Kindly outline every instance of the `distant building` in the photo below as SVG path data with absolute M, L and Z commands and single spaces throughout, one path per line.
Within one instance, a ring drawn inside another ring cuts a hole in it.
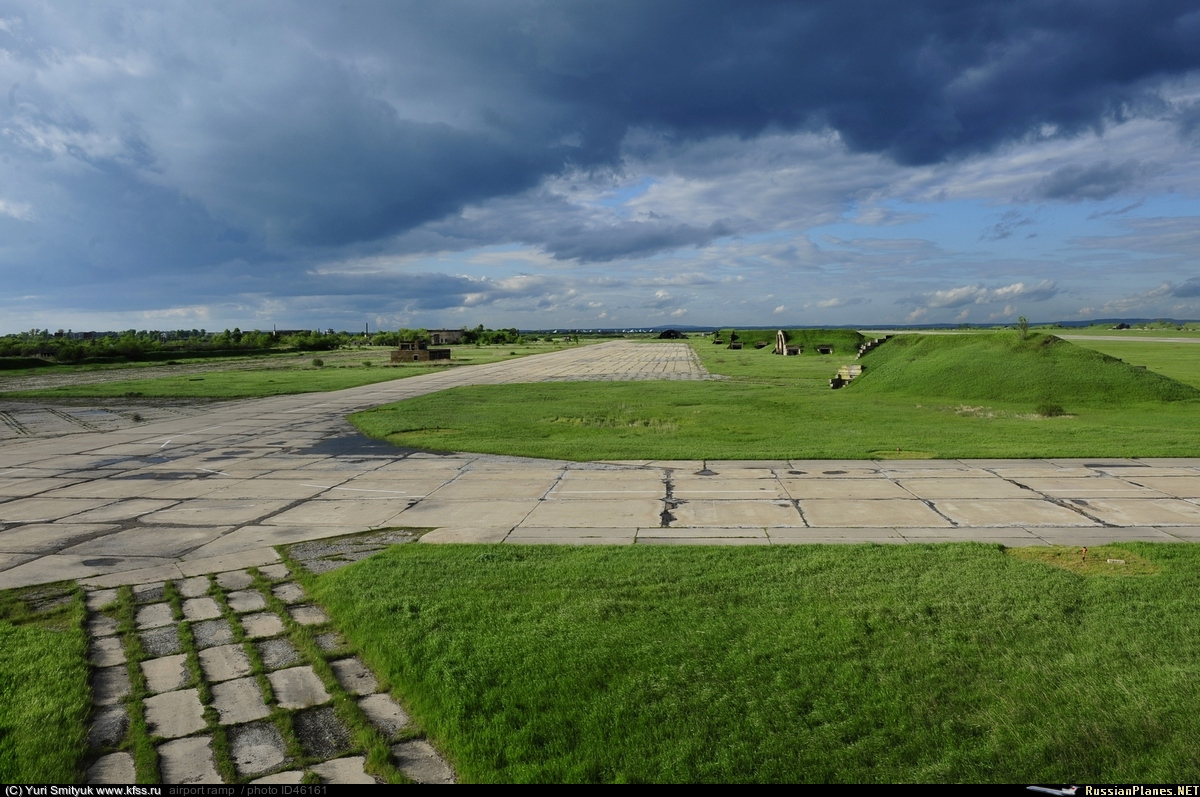
M 464 329 L 432 329 L 428 331 L 433 345 L 448 345 L 461 343 L 464 333 Z
M 419 362 L 435 360 L 451 360 L 451 349 L 429 349 L 426 343 L 422 341 L 403 341 L 398 344 L 397 349 L 392 351 L 390 357 L 392 363 L 413 362 Z

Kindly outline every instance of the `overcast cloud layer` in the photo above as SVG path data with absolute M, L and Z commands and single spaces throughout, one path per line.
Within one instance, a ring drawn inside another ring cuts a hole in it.
M 592 327 L 662 324 L 868 324 L 1137 316 L 1200 318 L 1200 13 L 1194 2 L 619 2 L 141 3 L 45 4 L 0 1 L 0 329 L 105 328 L 448 326 Z

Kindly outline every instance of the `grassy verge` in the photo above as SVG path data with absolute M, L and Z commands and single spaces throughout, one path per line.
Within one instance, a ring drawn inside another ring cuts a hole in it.
M 184 370 L 177 375 L 95 382 L 61 387 L 5 392 L 4 398 L 169 398 L 228 399 L 338 390 L 429 373 L 460 365 L 485 364 L 568 348 L 567 344 L 530 343 L 504 346 L 452 346 L 452 359 L 447 363 L 390 363 L 390 349 L 380 347 L 336 352 L 312 352 L 301 355 L 276 355 L 262 359 L 250 369 L 244 360 L 228 362 L 232 370 Z M 6 375 L 25 376 L 32 374 L 15 371 L 0 375 L 0 385 Z M 83 375 L 85 367 L 57 366 L 53 372 L 78 368 Z M 31 375 L 40 376 L 50 369 L 40 369 Z M 321 366 L 314 365 L 315 359 L 323 362 Z
M 199 376 L 182 375 L 152 379 L 131 380 L 7 393 L 10 398 L 27 398 L 31 397 L 60 398 L 89 397 L 227 399 L 337 390 L 417 375 L 437 370 L 437 366 L 411 366 L 378 368 L 360 367 L 320 368 L 248 371 L 207 372 Z
M 605 459 L 777 459 L 800 458 L 1193 456 L 1200 447 L 1200 423 L 1195 388 L 1063 342 L 1040 348 L 1032 338 L 1028 350 L 1009 351 L 1011 341 L 984 335 L 927 337 L 924 360 L 913 351 L 919 335 L 890 341 L 862 359 L 868 375 L 840 391 L 829 390 L 828 379 L 847 358 L 839 356 L 778 357 L 765 350 L 730 350 L 701 341 L 692 343 L 708 371 L 730 377 L 718 382 L 559 383 L 458 388 L 352 415 L 349 419 L 364 433 L 408 447 L 582 460 Z M 978 354 L 994 373 L 985 380 L 973 367 Z M 1062 416 L 1050 417 L 1039 408 L 1046 404 L 1062 406 Z M 975 348 L 965 353 L 957 349 L 967 342 Z M 1104 391 L 1092 389 L 1100 374 Z
M 1059 561 L 1029 561 L 990 545 L 954 544 L 933 546 L 805 546 L 770 548 L 595 548 L 405 545 L 313 580 L 314 594 L 368 661 L 395 684 L 418 720 L 442 744 L 463 781 L 956 782 L 1189 782 L 1200 778 L 1200 719 L 1199 619 L 1193 595 L 1200 586 L 1200 547 L 1130 544 L 1089 551 L 1095 567 L 1072 569 L 1074 548 Z M 1126 558 L 1130 571 L 1099 557 Z
M 81 592 L 75 586 L 54 585 L 0 593 L 0 783 L 81 783 L 83 777 L 79 766 L 86 745 L 85 722 L 90 705 L 86 663 L 87 645 L 83 625 L 85 613 Z
M 1195 387 L 1200 387 L 1200 343 L 1175 343 L 1142 341 L 1134 339 L 1126 341 L 1094 340 L 1072 340 L 1074 345 L 1098 351 L 1137 366 L 1143 366 L 1150 370 Z

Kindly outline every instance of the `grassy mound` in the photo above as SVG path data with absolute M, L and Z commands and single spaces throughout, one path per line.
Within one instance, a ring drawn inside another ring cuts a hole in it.
M 835 354 L 841 356 L 854 356 L 859 346 L 868 340 L 857 331 L 850 329 L 784 329 L 785 337 L 789 345 L 799 345 L 803 347 L 803 355 L 817 355 L 817 345 L 833 345 Z M 774 346 L 776 339 L 776 330 L 749 330 L 723 329 L 717 335 L 727 346 L 731 341 L 731 335 L 736 334 L 736 340 L 751 349 L 757 341 L 767 342 L 769 349 Z
M 1100 352 L 1075 346 L 1050 334 L 1031 334 L 1023 341 L 1016 332 L 974 335 L 899 335 L 864 358 L 865 374 L 849 386 L 856 394 L 903 396 L 941 400 L 1059 405 L 1069 408 L 1077 406 L 1118 406 L 1149 402 L 1168 402 L 1200 399 L 1200 390 L 1151 371 L 1140 369 Z

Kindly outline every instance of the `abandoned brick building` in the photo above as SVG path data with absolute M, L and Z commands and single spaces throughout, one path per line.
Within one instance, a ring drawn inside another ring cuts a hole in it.
M 421 361 L 442 360 L 451 360 L 451 349 L 429 349 L 427 344 L 423 341 L 401 341 L 396 349 L 391 352 L 391 362 L 395 363 Z

